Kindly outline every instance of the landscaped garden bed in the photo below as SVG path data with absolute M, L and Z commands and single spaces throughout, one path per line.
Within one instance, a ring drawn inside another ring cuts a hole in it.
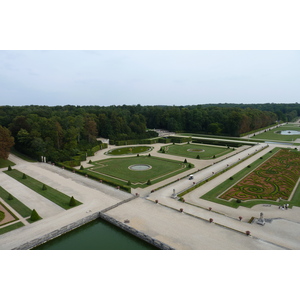
M 221 199 L 228 200 L 233 199 L 247 200 L 254 199 L 277 200 L 279 199 L 288 200 L 300 176 L 300 153 L 291 151 L 284 149 L 286 150 L 281 150 L 250 174 L 220 196 Z
M 234 148 L 230 148 L 223 146 L 212 146 L 195 144 L 173 145 L 172 144 L 167 146 L 163 146 L 159 152 L 171 155 L 179 156 L 188 158 L 201 159 L 206 159 L 204 160 L 216 158 L 227 154 L 232 152 Z
M 148 156 L 134 156 L 136 157 L 118 158 L 110 159 L 92 162 L 93 166 L 83 170 L 89 176 L 98 177 L 99 180 L 103 179 L 108 179 L 116 184 L 127 184 L 133 187 L 145 187 L 181 173 L 193 167 L 191 164 L 172 160 Z

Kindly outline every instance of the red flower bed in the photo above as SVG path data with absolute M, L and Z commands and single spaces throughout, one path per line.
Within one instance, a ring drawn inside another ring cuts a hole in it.
M 295 186 L 300 175 L 300 153 L 287 150 L 281 150 L 264 163 L 258 168 L 219 197 L 226 200 L 233 198 L 242 200 L 259 199 L 277 200 L 279 198 L 288 199 Z

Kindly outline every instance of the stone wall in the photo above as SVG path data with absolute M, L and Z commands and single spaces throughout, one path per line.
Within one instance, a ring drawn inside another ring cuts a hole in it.
M 43 236 L 30 241 L 20 246 L 13 249 L 14 250 L 28 250 L 34 248 L 55 238 L 73 230 L 90 222 L 99 218 L 100 218 L 116 226 L 149 243 L 160 249 L 165 250 L 175 250 L 173 248 L 133 228 L 108 216 L 101 212 L 97 212 L 84 218 L 63 227 Z
M 43 236 L 30 241 L 20 246 L 13 249 L 14 250 L 28 250 L 38 246 L 51 240 L 66 233 L 75 229 L 92 221 L 98 218 L 99 216 L 99 212 L 98 212 L 72 223 L 54 231 L 50 232 L 50 233 Z

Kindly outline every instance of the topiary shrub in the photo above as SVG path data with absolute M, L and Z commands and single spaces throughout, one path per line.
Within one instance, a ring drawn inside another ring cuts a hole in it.
M 12 195 L 10 193 L 8 196 L 8 200 L 13 200 L 14 199 Z
M 47 188 L 45 184 L 43 184 L 42 189 L 43 190 L 45 190 L 43 191 L 47 190 Z
M 25 173 L 24 174 L 23 172 L 22 179 L 27 179 L 27 177 Z
M 199 159 L 200 159 L 200 155 L 198 154 L 196 158 Z
M 228 178 L 231 180 L 233 180 L 233 177 Z
M 84 170 L 83 166 L 81 164 L 80 169 L 80 170 Z
M 151 185 L 151 181 L 150 178 L 147 182 L 147 185 Z
M 137 157 L 139 157 L 139 154 L 137 154 Z
M 76 202 L 73 196 L 70 198 L 69 206 L 73 207 L 76 206 Z
M 10 165 L 8 167 L 8 171 L 11 171 L 12 169 Z
M 41 219 L 41 218 L 38 214 L 35 209 L 33 209 L 31 215 L 30 220 L 34 222 Z
M 252 166 L 250 165 L 246 166 L 249 168 Z
M 192 166 L 189 162 L 188 168 L 192 168 Z
M 128 179 L 127 185 L 130 186 L 131 185 L 131 181 L 129 180 Z
M 186 160 L 185 158 L 184 163 L 187 163 L 187 159 Z
M 241 203 L 242 202 L 239 198 L 238 200 L 237 198 L 236 203 Z

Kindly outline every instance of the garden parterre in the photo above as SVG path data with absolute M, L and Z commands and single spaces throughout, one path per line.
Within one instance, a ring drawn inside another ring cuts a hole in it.
M 300 176 L 300 153 L 296 151 L 291 151 L 286 149 L 282 149 L 259 167 L 220 196 L 221 199 L 229 200 L 233 198 L 243 200 L 257 199 L 276 200 L 280 198 L 286 200 L 288 200 Z

